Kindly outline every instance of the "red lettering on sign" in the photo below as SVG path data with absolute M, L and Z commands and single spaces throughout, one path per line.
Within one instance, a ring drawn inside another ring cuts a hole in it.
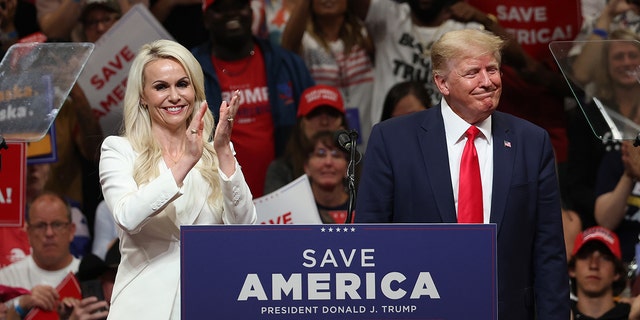
M 94 109 L 94 114 L 99 118 L 107 115 L 111 111 L 112 107 L 118 106 L 124 99 L 124 95 L 127 82 L 128 78 L 124 78 L 122 82 L 111 91 L 104 99 L 100 101 L 100 109 Z
M 90 79 L 90 83 L 98 90 L 102 89 L 106 84 L 112 76 L 116 75 L 120 71 L 124 70 L 125 62 L 130 62 L 135 56 L 128 46 L 126 46 L 116 53 L 115 57 L 107 62 L 107 65 L 102 67 L 100 73 L 93 75 Z
M 264 222 L 260 223 L 263 224 L 293 224 L 292 219 L 292 214 L 291 212 L 287 212 L 287 213 L 277 217 L 274 222 L 274 219 L 269 219 L 268 223 Z
M 26 143 L 8 143 L 8 148 L 0 153 L 2 162 L 0 168 L 0 227 L 10 226 L 21 227 L 24 221 L 25 197 L 24 192 L 19 192 L 26 189 Z

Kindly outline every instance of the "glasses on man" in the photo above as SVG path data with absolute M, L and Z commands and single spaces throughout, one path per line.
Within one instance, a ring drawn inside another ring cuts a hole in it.
M 70 222 L 55 221 L 50 223 L 42 222 L 34 224 L 30 224 L 28 225 L 28 229 L 33 230 L 38 233 L 46 233 L 46 232 L 50 226 L 54 233 L 59 233 L 65 230 L 70 224 Z
M 105 26 L 111 26 L 115 21 L 119 19 L 119 15 L 117 14 L 110 14 L 96 19 L 88 19 L 83 22 L 83 25 L 85 29 L 95 29 L 101 24 Z

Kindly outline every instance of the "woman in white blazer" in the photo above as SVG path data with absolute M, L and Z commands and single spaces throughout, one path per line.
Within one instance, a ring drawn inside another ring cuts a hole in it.
M 159 40 L 143 46 L 135 58 L 130 69 L 124 101 L 124 129 L 122 135 L 106 137 L 102 145 L 100 164 L 100 179 L 105 200 L 119 228 L 121 260 L 113 290 L 109 319 L 180 319 L 180 226 L 198 224 L 253 224 L 257 219 L 250 191 L 234 155 L 230 139 L 234 118 L 239 106 L 238 94 L 234 95 L 230 103 L 223 102 L 220 108 L 220 120 L 211 142 L 211 134 L 214 128 L 214 120 L 205 99 L 203 74 L 200 65 L 188 50 L 174 41 Z

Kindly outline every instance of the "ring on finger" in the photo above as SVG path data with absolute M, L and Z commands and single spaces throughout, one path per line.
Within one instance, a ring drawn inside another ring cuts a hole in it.
M 198 131 L 194 129 L 190 129 L 191 134 L 197 134 L 198 132 Z
M 229 122 L 233 122 L 234 120 L 234 118 L 230 116 L 227 118 L 228 123 Z

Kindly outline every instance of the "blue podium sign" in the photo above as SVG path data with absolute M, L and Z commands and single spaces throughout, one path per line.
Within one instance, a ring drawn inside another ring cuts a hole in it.
M 353 224 L 349 225 L 281 225 L 185 226 L 181 227 L 181 279 L 182 319 L 445 319 L 497 319 L 496 234 L 496 224 L 463 225 L 459 224 Z

